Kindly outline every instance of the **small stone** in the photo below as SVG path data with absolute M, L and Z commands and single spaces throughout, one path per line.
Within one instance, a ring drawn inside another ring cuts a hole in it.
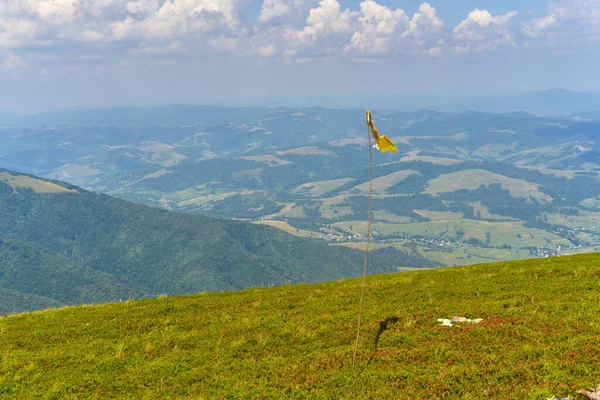
M 474 319 L 470 322 L 476 324 L 477 324 L 483 321 L 483 318 L 476 318 L 478 319 Z
M 452 322 L 448 319 L 438 319 L 438 322 L 440 322 L 442 326 L 453 326 Z
M 455 323 L 462 323 L 467 322 L 467 318 L 466 317 L 454 316 L 452 318 L 452 322 Z

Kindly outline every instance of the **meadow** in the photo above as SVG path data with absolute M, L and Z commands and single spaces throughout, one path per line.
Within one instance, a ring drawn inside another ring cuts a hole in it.
M 257 288 L 234 292 L 212 293 L 58 309 L 0 317 L 0 397 L 16 399 L 36 398 L 87 399 L 123 398 L 379 398 L 546 399 L 552 397 L 574 397 L 577 390 L 600 383 L 600 359 L 595 356 L 600 342 L 600 255 L 589 255 L 518 261 L 370 276 L 367 281 L 362 334 L 355 368 L 351 366 L 361 280 L 355 279 L 319 284 Z M 484 319 L 480 323 L 442 327 L 436 319 L 457 316 Z

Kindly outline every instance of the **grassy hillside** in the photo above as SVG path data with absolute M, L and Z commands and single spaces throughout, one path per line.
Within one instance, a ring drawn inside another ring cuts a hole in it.
M 328 246 L 326 242 L 297 238 L 276 228 L 247 223 L 180 214 L 132 203 L 105 195 L 100 195 L 70 186 L 5 171 L 0 171 L 8 181 L 20 183 L 11 186 L 0 180 L 0 299 L 0 313 L 38 309 L 40 305 L 73 304 L 113 301 L 166 294 L 178 294 L 303 282 L 318 282 L 360 275 L 363 256 L 360 251 Z M 386 249 L 374 253 L 372 272 L 398 271 L 398 267 L 429 267 L 437 265 L 422 257 L 393 250 Z M 48 187 L 65 189 L 47 193 Z M 5 295 L 6 290 L 20 295 Z
M 0 397 L 11 398 L 177 398 L 384 398 L 541 399 L 574 396 L 577 390 L 600 383 L 600 362 L 597 353 L 600 342 L 600 256 L 595 254 L 383 275 L 368 277 L 362 338 L 355 371 L 351 367 L 360 279 L 321 284 L 290 286 L 221 293 L 209 293 L 94 306 L 68 308 L 0 318 Z M 436 320 L 455 316 L 484 319 L 479 325 L 441 327 Z

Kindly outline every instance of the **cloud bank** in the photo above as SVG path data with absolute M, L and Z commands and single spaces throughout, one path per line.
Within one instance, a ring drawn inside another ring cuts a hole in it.
M 252 0 L 0 0 L 0 61 L 5 69 L 18 69 L 42 59 L 71 60 L 78 59 L 97 60 L 133 57 L 164 57 L 171 54 L 180 57 L 207 57 L 221 54 L 283 61 L 288 63 L 305 62 L 326 57 L 346 58 L 350 61 L 373 60 L 410 55 L 435 58 L 454 57 L 527 47 L 545 47 L 565 50 L 574 45 L 597 45 L 600 41 L 600 0 L 569 0 L 549 3 L 540 15 L 521 15 L 516 10 L 496 15 L 485 9 L 473 9 L 458 24 L 448 25 L 432 4 L 424 2 L 412 15 L 402 8 L 391 8 L 372 0 L 363 0 L 356 9 L 343 8 L 338 0 L 322 0 L 317 3 L 306 0 L 261 0 L 259 13 L 251 18 L 246 11 Z

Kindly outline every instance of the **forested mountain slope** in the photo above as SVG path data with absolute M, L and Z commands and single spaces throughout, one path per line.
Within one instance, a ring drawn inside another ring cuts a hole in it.
M 1 312 L 11 312 L 65 304 L 99 302 L 164 294 L 177 294 L 272 285 L 290 282 L 316 282 L 360 275 L 362 269 L 362 256 L 359 251 L 330 246 L 321 241 L 297 238 L 275 228 L 202 216 L 174 213 L 87 191 L 77 187 L 2 170 L 0 174 L 0 284 Z M 428 267 L 437 265 L 417 255 L 411 255 L 391 249 L 384 249 L 373 253 L 371 273 L 397 271 L 399 266 Z

